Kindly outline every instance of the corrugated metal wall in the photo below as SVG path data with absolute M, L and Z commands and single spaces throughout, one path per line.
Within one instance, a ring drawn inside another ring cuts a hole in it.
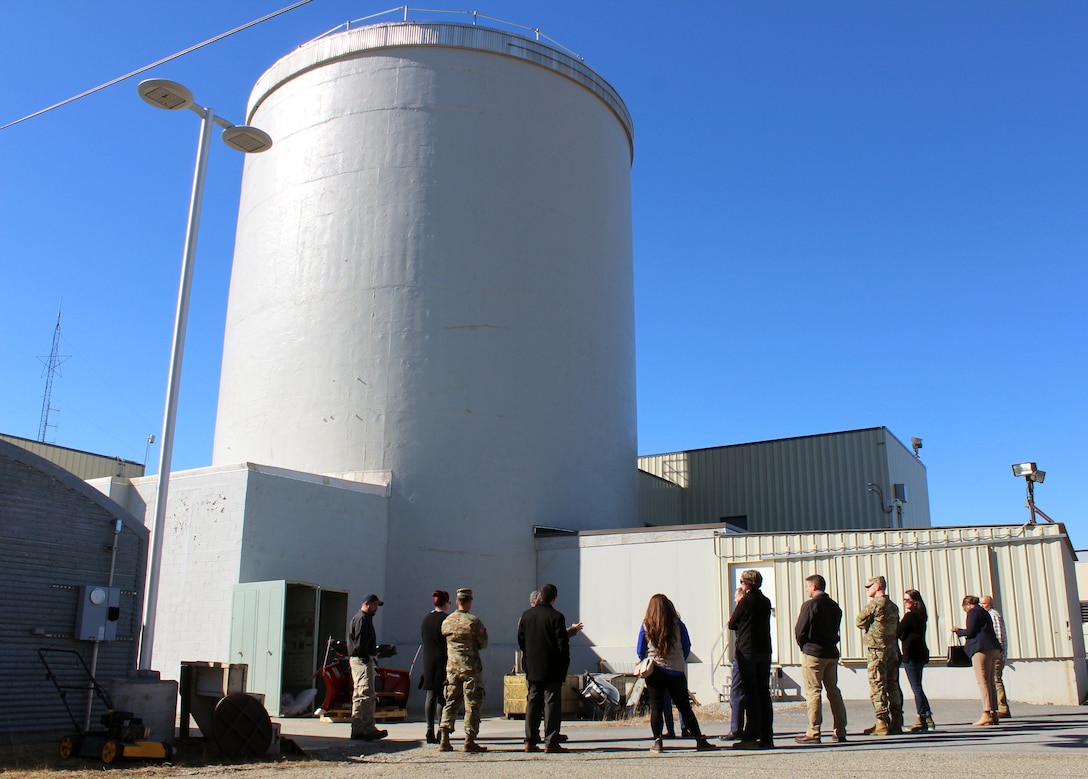
M 925 469 L 884 427 L 640 457 L 639 468 L 682 487 L 682 514 L 676 524 L 718 523 L 729 517 L 746 516 L 749 532 L 764 533 L 790 531 L 897 527 L 897 513 L 883 511 L 879 494 L 867 489 L 868 482 L 879 484 L 885 498 L 892 499 L 893 482 L 907 483 L 910 502 L 903 507 L 902 522 L 907 526 L 929 525 L 928 497 Z
M 881 574 L 888 579 L 889 595 L 899 604 L 906 588 L 918 588 L 928 608 L 927 644 L 936 661 L 944 657 L 952 626 L 964 626 L 965 616 L 960 605 L 964 594 L 993 595 L 1008 627 L 1010 660 L 1024 660 L 1084 657 L 1084 648 L 1077 615 L 1071 612 L 1066 581 L 1073 567 L 1072 548 L 1061 525 L 930 528 L 865 532 L 766 535 L 722 534 L 716 540 L 716 551 L 721 561 L 724 582 L 729 582 L 732 569 L 773 563 L 778 632 L 774 639 L 777 663 L 797 665 L 801 659 L 792 632 L 800 607 L 806 598 L 804 579 L 815 572 L 828 579 L 828 593 L 843 608 L 842 647 L 844 661 L 863 661 L 865 653 L 854 619 L 866 601 L 865 583 L 871 576 Z M 731 610 L 731 600 L 723 591 L 722 602 Z
M 683 515 L 682 500 L 682 489 L 672 482 L 640 470 L 638 476 L 639 519 L 642 525 L 663 525 L 680 524 Z
M 55 731 L 60 735 L 73 728 L 58 693 L 48 678 L 36 652 L 39 647 L 59 647 L 78 650 L 89 664 L 92 643 L 72 640 L 81 585 L 107 585 L 117 514 L 110 509 L 114 504 L 68 472 L 5 443 L 0 443 L 0 560 L 6 583 L 0 626 L 0 697 L 0 733 Z M 96 677 L 101 680 L 125 677 L 135 667 L 136 645 L 140 624 L 147 530 L 127 513 L 119 511 L 125 518 L 118 540 L 114 585 L 122 590 L 117 640 L 100 644 Z M 85 695 L 69 693 L 69 700 L 82 724 Z M 61 662 L 56 670 L 72 683 L 79 677 L 68 672 L 76 667 L 70 662 Z M 105 710 L 97 705 L 93 710 L 94 723 Z
M 111 457 L 82 451 L 8 435 L 0 433 L 0 439 L 14 444 L 50 461 L 69 471 L 84 480 L 107 477 L 137 478 L 143 476 L 145 471 L 144 465 L 117 457 Z

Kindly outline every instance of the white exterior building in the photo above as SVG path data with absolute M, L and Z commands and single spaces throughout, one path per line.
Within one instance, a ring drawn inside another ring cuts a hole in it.
M 782 685 L 788 695 L 800 692 L 800 655 L 792 631 L 805 594 L 804 578 L 818 572 L 828 580 L 828 592 L 843 608 L 841 688 L 846 698 L 869 698 L 864 646 L 853 621 L 866 599 L 864 584 L 872 575 L 886 575 L 890 594 L 898 599 L 906 588 L 919 589 L 929 609 L 927 641 L 934 659 L 926 671 L 926 685 L 936 698 L 976 698 L 979 692 L 971 669 L 948 668 L 942 663 L 953 626 L 963 626 L 962 596 L 992 594 L 1004 617 L 1010 642 L 1004 678 L 1011 701 L 1077 705 L 1088 692 L 1072 547 L 1062 525 L 1015 525 L 791 534 L 732 534 L 722 526 L 692 526 L 547 536 L 537 539 L 539 579 L 557 583 L 561 611 L 585 622 L 584 634 L 572 640 L 572 670 L 597 670 L 600 659 L 615 667 L 633 663 L 636 634 L 650 596 L 661 591 L 673 599 L 693 638 L 688 684 L 701 703 L 715 702 L 727 690 L 732 638 L 727 624 L 740 571 L 751 568 L 763 573 L 763 592 L 772 600 L 773 663 L 783 669 Z

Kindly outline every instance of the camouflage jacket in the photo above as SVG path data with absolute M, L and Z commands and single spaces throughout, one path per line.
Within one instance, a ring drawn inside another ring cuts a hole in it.
M 482 672 L 482 664 L 479 651 L 487 647 L 488 639 L 486 628 L 480 619 L 471 613 L 455 611 L 443 621 L 441 631 L 447 642 L 447 676 L 477 673 Z
M 856 626 L 866 632 L 864 639 L 867 648 L 880 650 L 897 649 L 897 630 L 899 619 L 899 608 L 885 595 L 879 595 L 870 599 L 868 604 L 862 609 L 856 620 Z

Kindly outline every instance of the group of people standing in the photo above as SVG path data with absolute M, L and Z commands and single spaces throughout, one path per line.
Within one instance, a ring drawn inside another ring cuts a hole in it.
M 892 735 L 904 733 L 903 695 L 899 682 L 900 665 L 904 669 L 914 696 L 917 719 L 909 728 L 910 733 L 936 729 L 932 711 L 922 683 L 924 667 L 931 659 L 925 639 L 928 614 L 920 591 L 908 588 L 903 596 L 904 612 L 901 619 L 898 606 L 888 597 L 886 578 L 880 574 L 867 580 L 866 589 L 869 599 L 856 618 L 856 626 L 864 632 L 870 693 L 876 722 L 862 732 L 867 735 Z M 803 744 L 821 743 L 821 692 L 825 693 L 832 710 L 834 740 L 846 742 L 846 712 L 837 683 L 839 628 L 843 612 L 825 591 L 826 581 L 816 573 L 805 580 L 809 599 L 802 607 L 795 628 L 795 638 L 803 653 L 802 676 L 809 721 L 807 732 L 795 740 Z M 979 598 L 970 594 L 963 599 L 967 626 L 951 628 L 953 634 L 966 638 L 965 651 L 971 657 L 982 699 L 983 713 L 975 726 L 994 725 L 1010 713 L 1001 677 L 1006 649 L 1004 623 L 990 596 Z
M 437 589 L 433 593 L 434 608 L 421 623 L 421 644 L 424 657 L 424 672 L 420 687 L 426 690 L 425 711 L 427 725 L 426 742 L 438 744 L 440 751 L 453 751 L 450 739 L 460 705 L 465 706 L 463 751 L 470 753 L 486 752 L 487 748 L 477 742 L 484 694 L 483 671 L 479 652 L 488 645 L 487 631 L 480 619 L 470 613 L 473 600 L 471 589 L 458 589 L 456 598 L 458 610 L 446 616 L 450 601 L 448 593 Z M 554 606 L 559 591 L 555 585 L 548 584 L 530 594 L 530 608 L 521 615 L 517 630 L 527 681 L 524 751 L 559 753 L 568 751 L 561 743 L 566 739 L 560 732 L 562 688 L 570 662 L 569 638 L 581 631 L 581 623 L 567 625 L 565 618 Z M 435 724 L 439 709 L 441 713 L 436 732 Z M 542 720 L 544 727 L 543 740 L 540 733 Z
M 488 646 L 488 630 L 472 611 L 473 590 L 465 588 L 456 591 L 456 610 L 451 614 L 449 592 L 433 591 L 433 609 L 421 623 L 427 743 L 439 744 L 440 751 L 453 751 L 450 739 L 459 709 L 464 705 L 464 752 L 487 752 L 477 741 L 485 692 L 480 651 Z M 904 615 L 888 596 L 886 577 L 877 574 L 865 583 L 869 599 L 854 622 L 863 632 L 868 657 L 867 670 L 875 721 L 863 734 L 892 735 L 904 732 L 902 692 L 898 674 L 901 664 L 914 695 L 917 717 L 909 732 L 924 732 L 937 727 L 921 680 L 930 655 L 925 638 L 928 616 L 922 596 L 915 588 L 904 592 Z M 552 583 L 530 594 L 530 607 L 522 615 L 516 629 L 527 681 L 524 751 L 565 752 L 561 727 L 561 694 L 570 661 L 569 639 L 581 630 L 582 623 L 569 624 L 555 606 L 558 590 Z M 761 592 L 762 576 L 757 570 L 742 571 L 728 627 L 736 633 L 731 694 L 732 732 L 723 738 L 742 750 L 774 749 L 771 695 L 771 601 Z M 686 673 L 691 643 L 689 633 L 672 601 L 661 593 L 651 596 L 636 641 L 637 656 L 652 663 L 645 682 L 650 704 L 651 752 L 662 753 L 666 712 L 671 725 L 671 705 L 679 709 L 684 729 L 700 752 L 719 749 L 703 735 L 690 702 Z M 802 654 L 801 673 L 808 714 L 808 730 L 794 740 L 801 744 L 822 743 L 822 694 L 829 700 L 832 717 L 831 737 L 837 742 L 847 741 L 847 713 L 837 681 L 842 610 L 828 594 L 824 577 L 815 573 L 804 580 L 808 597 L 800 610 L 793 633 Z M 952 633 L 965 639 L 980 691 L 984 713 L 974 725 L 995 725 L 1010 714 L 1002 677 L 1007 644 L 1004 622 L 989 596 L 963 598 L 966 626 L 952 628 Z M 384 602 L 370 594 L 350 623 L 347 644 L 354 686 L 351 739 L 378 740 L 388 733 L 375 725 L 376 637 L 372 619 Z

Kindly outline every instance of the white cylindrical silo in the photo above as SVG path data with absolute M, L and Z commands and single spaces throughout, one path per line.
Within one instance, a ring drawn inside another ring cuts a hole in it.
M 425 607 L 430 589 L 473 586 L 480 606 L 502 602 L 519 612 L 534 579 L 533 525 L 581 529 L 626 527 L 637 524 L 634 338 L 630 192 L 631 118 L 616 92 L 581 61 L 531 39 L 478 26 L 407 22 L 361 28 L 315 40 L 281 59 L 259 80 L 251 98 L 248 121 L 274 137 L 273 150 L 246 161 L 228 310 L 213 464 L 247 461 L 323 474 L 383 470 L 393 473 L 389 517 L 390 574 L 383 597 Z M 417 613 L 404 623 L 383 614 L 403 641 L 418 636 Z

